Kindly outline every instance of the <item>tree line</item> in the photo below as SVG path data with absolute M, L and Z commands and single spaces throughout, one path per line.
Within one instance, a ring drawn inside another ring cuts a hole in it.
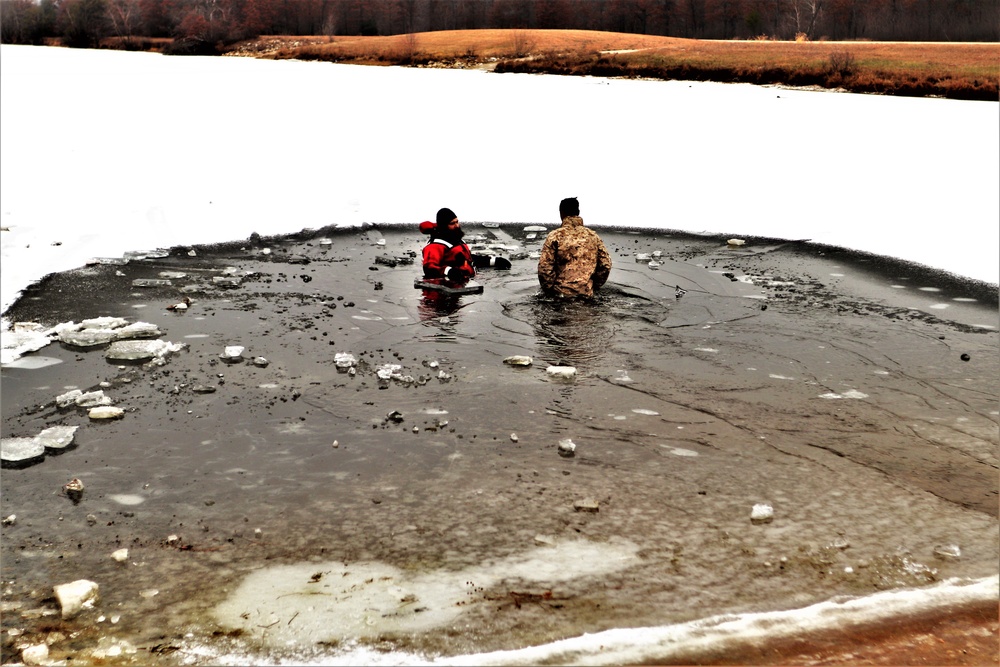
M 124 47 L 143 48 L 144 39 L 171 38 L 215 47 L 260 35 L 390 35 L 445 30 L 496 28 L 536 29 L 582 29 L 706 39 L 796 39 L 932 41 L 1000 41 L 1000 0 L 0 0 L 0 40 L 4 43 L 42 44 L 57 40 L 69 46 L 95 47 L 111 36 Z

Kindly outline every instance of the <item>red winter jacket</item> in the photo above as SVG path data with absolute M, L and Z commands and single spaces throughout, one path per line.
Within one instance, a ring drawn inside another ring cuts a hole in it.
M 420 225 L 421 232 L 430 234 L 431 238 L 423 250 L 423 270 L 425 278 L 445 278 L 453 282 L 464 282 L 476 275 L 475 269 L 472 263 L 472 254 L 468 245 L 461 241 L 451 242 L 436 235 L 436 226 L 430 222 L 425 222 Z

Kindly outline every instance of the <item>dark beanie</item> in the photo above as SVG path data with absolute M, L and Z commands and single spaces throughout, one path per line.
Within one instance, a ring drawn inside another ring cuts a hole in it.
M 579 216 L 580 212 L 578 199 L 576 197 L 563 199 L 560 203 L 559 208 L 561 218 L 564 218 L 568 216 Z
M 442 208 L 437 212 L 436 219 L 436 223 L 439 225 L 445 225 L 449 223 L 453 220 L 457 218 L 456 214 L 452 210 L 448 208 Z

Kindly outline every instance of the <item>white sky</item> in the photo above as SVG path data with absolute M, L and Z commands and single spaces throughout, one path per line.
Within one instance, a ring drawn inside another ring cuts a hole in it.
M 90 258 L 159 247 L 235 240 L 337 224 L 421 222 L 448 205 L 462 220 L 558 224 L 558 200 L 578 195 L 586 224 L 803 239 L 899 257 L 992 283 L 1000 280 L 1000 104 L 785 90 L 744 85 L 624 80 L 349 66 L 315 63 L 94 51 L 2 45 L 0 54 L 0 198 L 3 312 L 26 285 L 54 271 L 80 267 Z

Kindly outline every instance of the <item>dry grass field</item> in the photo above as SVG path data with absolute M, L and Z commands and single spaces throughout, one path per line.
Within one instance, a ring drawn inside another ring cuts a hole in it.
M 820 87 L 858 92 L 1000 101 L 1000 43 L 940 43 L 793 41 L 709 41 L 620 33 L 573 30 L 466 30 L 369 37 L 307 37 L 269 36 L 233 45 L 224 54 L 279 59 L 307 59 L 356 64 L 487 68 L 502 72 L 524 72 L 732 82 Z

